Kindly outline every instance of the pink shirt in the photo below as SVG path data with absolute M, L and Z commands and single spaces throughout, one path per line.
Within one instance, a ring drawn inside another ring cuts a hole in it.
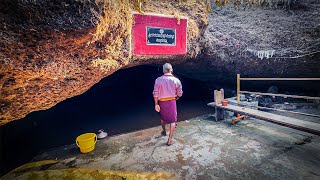
M 157 78 L 154 85 L 153 95 L 154 97 L 158 97 L 158 99 L 166 98 L 181 97 L 183 92 L 182 89 L 182 85 L 179 79 L 175 77 L 171 74 L 170 73 L 166 73 L 162 76 Z

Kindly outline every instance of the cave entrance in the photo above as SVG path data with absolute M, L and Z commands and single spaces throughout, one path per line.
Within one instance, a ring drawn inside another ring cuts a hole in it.
M 83 94 L 66 100 L 47 110 L 32 113 L 23 119 L 9 123 L 2 128 L 4 149 L 2 155 L 5 166 L 10 169 L 27 162 L 33 157 L 39 153 L 52 148 L 74 143 L 76 137 L 82 133 L 91 132 L 96 132 L 100 129 L 105 129 L 109 135 L 115 135 L 156 126 L 160 126 L 159 115 L 155 112 L 152 92 L 155 79 L 162 74 L 162 66 L 139 66 L 120 70 L 109 76 L 103 79 Z M 182 82 L 184 94 L 182 98 L 177 102 L 178 108 L 178 121 L 182 121 L 197 116 L 210 113 L 213 110 L 206 106 L 212 96 L 211 92 L 204 82 L 184 77 L 182 72 L 173 72 Z M 159 128 L 159 134 L 162 129 Z M 23 146 L 23 151 L 20 150 Z

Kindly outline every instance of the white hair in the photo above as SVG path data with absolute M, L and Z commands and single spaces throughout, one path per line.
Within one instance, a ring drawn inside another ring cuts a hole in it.
M 163 72 L 165 73 L 169 73 L 173 71 L 172 65 L 169 63 L 165 63 L 163 66 Z

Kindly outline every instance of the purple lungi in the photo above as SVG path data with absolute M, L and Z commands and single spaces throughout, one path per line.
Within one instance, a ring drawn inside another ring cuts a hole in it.
M 167 101 L 161 101 L 159 102 L 160 108 L 160 119 L 164 122 L 168 124 L 169 123 L 173 123 L 177 121 L 177 113 L 176 100 L 171 100 Z

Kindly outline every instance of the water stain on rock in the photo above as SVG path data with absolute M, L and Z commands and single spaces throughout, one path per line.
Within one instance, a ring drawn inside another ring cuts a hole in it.
M 187 164 L 185 160 L 184 161 L 184 156 L 180 153 L 176 155 L 178 163 L 183 166 L 184 165 L 186 165 Z
M 185 141 L 181 139 L 177 138 L 176 139 L 179 143 L 184 145 L 185 143 Z

